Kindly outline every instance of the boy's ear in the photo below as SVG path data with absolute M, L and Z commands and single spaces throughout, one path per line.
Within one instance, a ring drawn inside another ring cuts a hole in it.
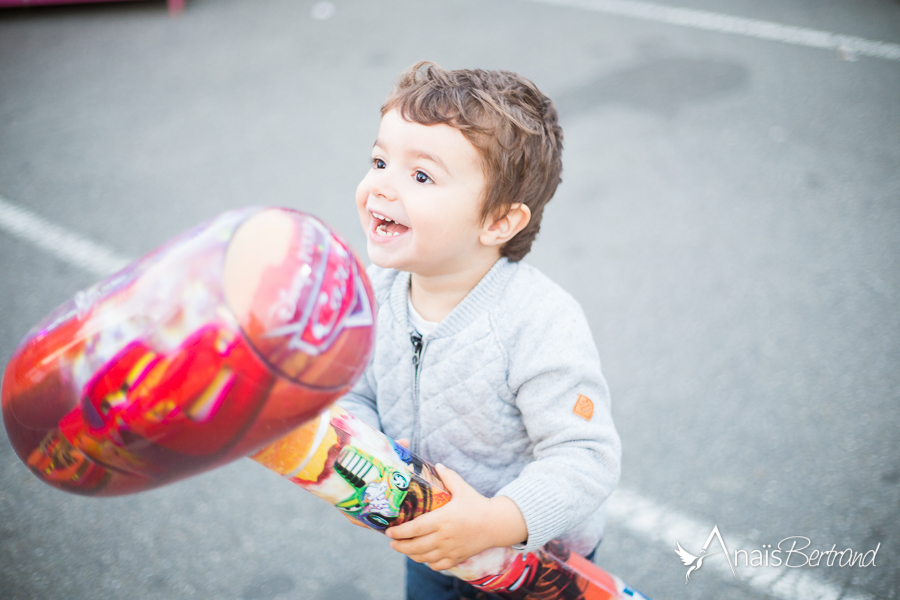
M 531 212 L 529 207 L 522 203 L 516 203 L 511 205 L 505 215 L 499 218 L 494 221 L 484 229 L 479 238 L 480 242 L 486 246 L 496 246 L 503 245 L 528 225 L 531 218 Z

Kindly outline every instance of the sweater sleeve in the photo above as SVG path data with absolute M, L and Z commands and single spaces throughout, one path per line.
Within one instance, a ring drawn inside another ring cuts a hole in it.
M 338 405 L 376 429 L 382 431 L 380 417 L 377 409 L 376 394 L 376 383 L 372 368 L 374 359 L 374 351 L 373 356 L 362 375 L 347 394 L 343 396 L 337 401 Z M 381 303 L 385 298 L 390 280 L 386 278 L 387 270 L 381 269 L 374 265 L 369 265 L 365 271 L 373 286 L 376 297 L 376 302 Z
M 338 405 L 376 429 L 382 431 L 380 417 L 377 410 L 376 399 L 371 380 L 371 361 L 364 373 L 349 391 L 337 401 Z
M 553 302 L 533 304 L 522 326 L 511 332 L 505 347 L 508 355 L 510 389 L 516 394 L 516 402 L 533 449 L 533 459 L 516 478 L 496 493 L 512 499 L 523 514 L 529 537 L 521 550 L 529 553 L 581 523 L 603 504 L 618 482 L 620 473 L 621 443 L 611 418 L 609 391 L 601 371 L 599 357 L 586 319 L 578 303 L 566 294 Z

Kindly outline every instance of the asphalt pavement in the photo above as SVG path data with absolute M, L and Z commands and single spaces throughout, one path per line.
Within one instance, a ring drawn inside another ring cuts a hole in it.
M 565 135 L 564 182 L 548 207 L 538 241 L 527 259 L 576 296 L 588 316 L 612 391 L 613 413 L 624 444 L 623 489 L 674 515 L 670 524 L 702 523 L 679 542 L 696 554 L 714 526 L 752 551 L 795 535 L 810 538 L 813 549 L 879 550 L 871 567 L 748 568 L 739 582 L 706 565 L 685 582 L 686 569 L 673 550 L 629 520 L 613 518 L 595 562 L 655 599 L 900 598 L 900 62 L 613 14 L 576 2 L 543 3 L 521 0 L 335 1 L 332 13 L 307 1 L 188 0 L 186 12 L 171 18 L 158 0 L 0 11 L 0 198 L 125 256 L 137 258 L 183 230 L 226 210 L 251 204 L 291 206 L 318 215 L 364 250 L 352 195 L 368 164 L 382 101 L 400 70 L 425 58 L 445 66 L 512 69 L 530 78 L 558 104 Z M 40 483 L 16 457 L 3 433 L 0 442 L 0 596 L 12 600 L 153 598 L 400 600 L 404 565 L 380 535 L 349 526 L 337 511 L 248 460 L 142 495 L 100 500 L 68 495 Z M 0 364 L 4 365 L 27 330 L 48 312 L 97 278 L 0 227 Z M 900 44 L 900 3 L 888 0 L 666 0 L 666 4 Z M 784 591 L 787 572 L 807 575 L 815 586 Z

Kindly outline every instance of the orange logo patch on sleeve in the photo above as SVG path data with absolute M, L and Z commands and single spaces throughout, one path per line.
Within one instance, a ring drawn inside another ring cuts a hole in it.
M 593 402 L 586 396 L 579 394 L 574 408 L 573 413 L 589 421 L 592 417 L 594 409 Z

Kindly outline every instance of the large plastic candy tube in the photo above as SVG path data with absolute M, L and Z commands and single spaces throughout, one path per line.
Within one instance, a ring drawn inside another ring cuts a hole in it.
M 212 468 L 257 450 L 310 419 L 345 392 L 364 369 L 373 345 L 374 300 L 366 277 L 350 248 L 318 219 L 292 210 L 254 208 L 230 212 L 185 234 L 73 298 L 28 333 L 7 365 L 2 382 L 2 417 L 15 452 L 41 480 L 62 490 L 91 495 L 117 495 L 151 488 Z
M 254 460 L 317 496 L 368 527 L 381 531 L 392 525 L 398 525 L 446 504 L 451 498 L 433 467 L 396 442 L 339 407 L 334 406 L 306 424 L 252 456 Z M 551 542 L 534 553 L 522 554 L 508 548 L 492 548 L 461 563 L 448 572 L 486 591 L 514 600 L 606 600 L 647 599 L 643 595 L 625 585 L 622 581 L 556 542 Z

